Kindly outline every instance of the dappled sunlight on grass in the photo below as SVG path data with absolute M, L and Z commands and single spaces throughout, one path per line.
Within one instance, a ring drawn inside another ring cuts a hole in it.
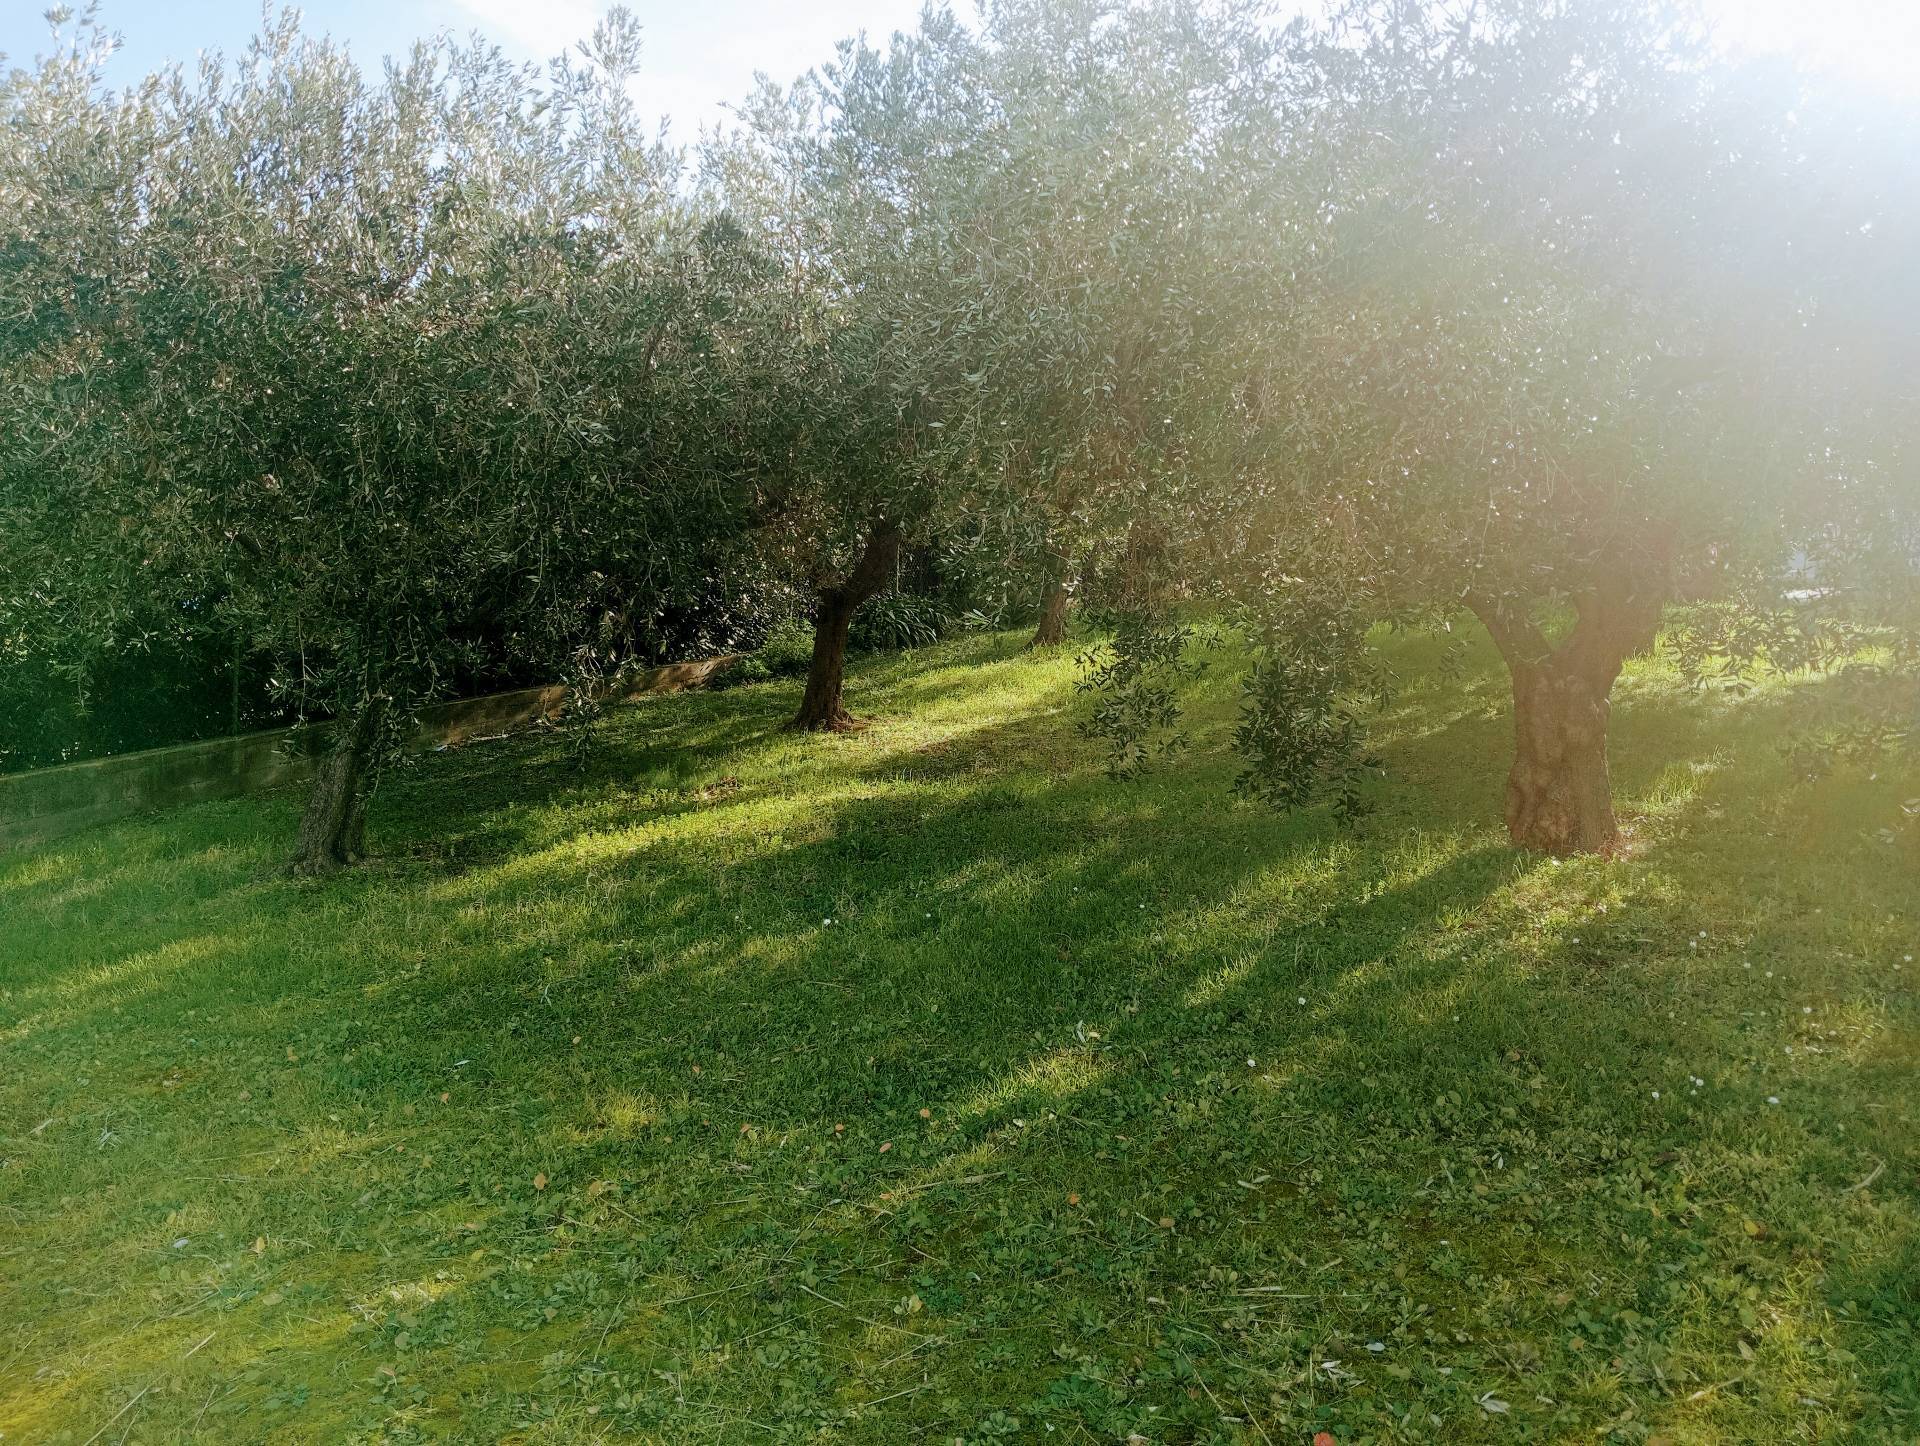
M 237 948 L 240 942 L 234 935 L 222 934 L 180 939 L 130 955 L 115 962 L 77 969 L 21 991 L 15 998 L 30 1005 L 42 999 L 56 1014 L 60 1005 L 91 1004 L 123 1004 L 163 982 L 166 974 L 184 968 L 214 964 Z
M 1085 1047 L 1073 1048 L 1064 1046 L 1028 1060 L 960 1100 L 949 1111 L 950 1117 L 963 1122 L 1019 1107 L 1040 1108 L 1065 1104 L 1074 1093 L 1094 1085 L 1105 1073 L 1104 1061 Z M 1012 1121 L 1012 1129 L 1024 1129 L 1025 1120 Z
M 1074 729 L 1073 663 L 982 637 L 856 668 L 848 697 L 875 726 L 847 739 L 783 734 L 796 685 L 764 684 L 616 710 L 583 770 L 540 736 L 445 753 L 404 772 L 375 801 L 375 864 L 319 886 L 272 873 L 293 801 L 224 804 L 106 830 L 0 866 L 7 955 L 0 967 L 0 1293 L 22 1329 L 0 1347 L 0 1431 L 81 1442 L 154 1381 L 114 1429 L 137 1439 L 756 1439 L 975 1439 L 995 1411 L 1051 1439 L 1235 1439 L 1210 1393 L 1279 1442 L 1319 1430 L 1463 1440 L 1485 1430 L 1485 1394 L 1510 1402 L 1509 1425 L 1544 1438 L 1631 1428 L 1736 1440 L 1899 1433 L 1917 1251 L 1914 836 L 1878 833 L 1914 780 L 1798 777 L 1776 747 L 1794 690 L 1733 703 L 1690 696 L 1648 667 L 1620 704 L 1616 774 L 1640 844 L 1627 858 L 1556 863 L 1508 851 L 1498 824 L 1505 686 L 1476 659 L 1452 682 L 1416 676 L 1382 727 L 1379 811 L 1353 831 L 1230 802 L 1232 690 L 1216 672 L 1189 689 L 1191 751 L 1123 785 Z

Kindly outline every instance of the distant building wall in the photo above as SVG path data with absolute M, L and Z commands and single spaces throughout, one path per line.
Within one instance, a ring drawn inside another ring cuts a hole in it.
M 305 781 L 326 744 L 327 724 L 292 731 L 276 730 L 115 756 L 0 777 L 0 852 L 35 844 L 137 813 L 195 802 L 235 797 Z M 570 693 L 564 685 L 552 685 L 436 704 L 420 713 L 412 743 L 418 749 L 453 746 L 504 734 L 559 716 Z M 740 659 L 738 654 L 645 670 L 609 692 L 608 701 L 625 701 L 704 686 Z

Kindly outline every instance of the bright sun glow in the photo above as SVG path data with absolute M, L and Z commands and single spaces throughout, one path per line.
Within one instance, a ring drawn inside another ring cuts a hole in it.
M 1784 55 L 1840 80 L 1907 97 L 1920 97 L 1920 0 L 1703 0 L 1703 7 L 1723 48 L 1742 56 Z

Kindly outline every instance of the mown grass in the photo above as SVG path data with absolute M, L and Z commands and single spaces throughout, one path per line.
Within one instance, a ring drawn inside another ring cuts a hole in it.
M 1229 803 L 1231 689 L 1217 673 L 1194 687 L 1191 751 L 1141 782 L 1112 784 L 1074 728 L 1073 665 L 991 637 L 861 667 L 852 686 L 878 725 L 850 739 L 782 735 L 792 684 L 654 701 L 620 713 L 584 773 L 551 740 L 529 738 L 433 757 L 386 789 L 375 810 L 376 865 L 318 885 L 279 875 L 297 799 L 206 805 L 0 860 L 0 1428 L 5 1440 L 1305 1441 L 1424 1440 L 1912 1441 L 1920 1431 L 1920 1058 L 1912 774 L 1799 776 L 1777 749 L 1809 684 L 1776 683 L 1744 701 L 1689 695 L 1652 662 L 1622 682 L 1615 778 L 1637 841 L 1629 857 L 1558 864 L 1509 851 L 1496 824 L 1508 729 L 1503 682 L 1483 655 L 1449 681 L 1408 641 L 1411 686 L 1375 730 L 1394 777 L 1357 831 Z

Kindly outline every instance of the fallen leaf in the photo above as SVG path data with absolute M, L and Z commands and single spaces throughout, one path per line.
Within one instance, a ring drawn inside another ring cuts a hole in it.
M 544 1191 L 548 1182 L 548 1178 L 543 1171 L 536 1174 L 533 1181 L 534 1187 L 537 1191 Z
M 253 1243 L 251 1249 L 257 1255 L 263 1255 L 266 1248 L 266 1243 L 263 1236 L 259 1236 Z
M 885 1153 L 891 1150 L 893 1146 L 891 1141 L 887 1141 L 882 1143 L 879 1148 L 879 1153 Z

